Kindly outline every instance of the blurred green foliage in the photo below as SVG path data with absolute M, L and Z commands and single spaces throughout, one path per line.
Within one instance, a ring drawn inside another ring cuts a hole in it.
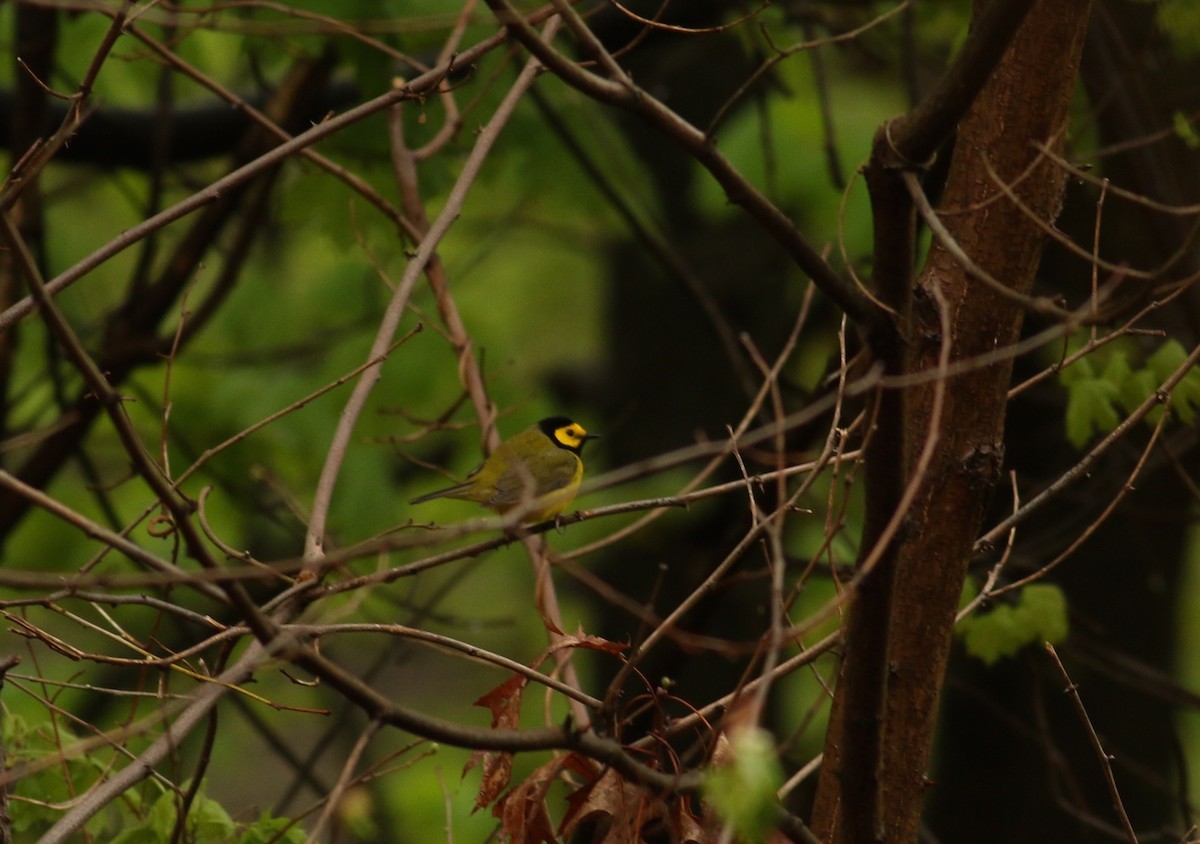
M 308 161 L 285 165 L 267 217 L 238 223 L 262 227 L 261 238 L 232 295 L 215 318 L 170 366 L 145 367 L 123 386 L 127 411 L 152 451 L 165 438 L 173 478 L 210 449 L 360 365 L 412 246 L 362 198 Z M 528 101 L 506 126 L 460 217 L 438 250 L 507 435 L 544 416 L 567 412 L 610 438 L 658 420 L 601 418 L 589 394 L 611 354 L 616 250 L 631 243 L 631 232 Z M 779 64 L 764 89 L 733 110 L 714 136 L 720 150 L 781 206 L 838 268 L 868 274 L 871 230 L 865 189 L 855 175 L 878 124 L 907 108 L 902 83 L 887 63 L 898 40 L 890 26 L 865 36 L 872 61 L 839 48 L 822 50 L 833 113 L 832 139 L 848 188 L 834 185 L 812 63 L 802 52 Z M 429 464 L 460 478 L 481 460 L 480 437 L 464 407 L 454 351 L 437 330 L 437 304 L 421 283 L 399 330 L 424 328 L 390 355 L 348 452 L 330 519 L 331 546 L 345 546 L 404 524 L 410 533 L 479 516 L 471 505 L 445 500 L 410 511 L 407 500 L 445 481 Z M 305 514 L 350 385 L 346 384 L 246 437 L 208 461 L 181 489 L 194 500 L 210 485 L 204 514 L 224 544 L 263 559 L 295 558 L 301 552 Z M 545 649 L 545 625 L 529 607 L 536 584 L 523 550 L 516 546 L 370 591 L 324 602 L 324 616 L 382 623 L 402 619 L 529 663 Z M 340 72 L 366 100 L 417 70 L 365 40 L 336 36 L 319 22 L 265 7 L 223 11 L 172 36 L 178 55 L 241 94 L 251 95 L 280 79 L 295 58 L 336 44 Z M 407 775 L 401 788 L 383 775 L 363 786 L 356 820 L 364 837 L 386 829 L 418 842 L 449 826 L 458 840 L 484 840 L 495 821 L 472 807 L 476 773 L 458 777 L 469 755 L 460 749 L 408 747 L 410 737 L 384 734 L 367 755 Z M 544 76 L 538 89 L 650 230 L 667 232 L 672 216 L 694 210 L 705 235 L 742 214 L 695 165 L 693 206 L 683 210 L 654 191 L 654 178 L 618 116 Z M 285 765 L 245 766 L 278 753 L 245 714 L 224 714 L 212 768 L 233 773 L 209 781 L 194 805 L 195 840 L 267 841 L 303 800 L 248 817 L 246 806 L 275 799 L 291 779 Z M 500 671 L 460 662 L 396 638 L 358 633 L 322 645 L 399 702 L 482 726 L 487 713 L 467 705 L 504 679 Z M 63 164 L 49 168 L 41 184 L 51 204 L 48 269 L 60 273 L 144 217 L 150 190 L 143 174 Z M 1149 356 L 1122 343 L 1104 347 L 1062 371 L 1068 437 L 1078 446 L 1112 427 L 1182 362 L 1183 347 L 1167 342 Z M 797 588 L 790 615 L 798 622 L 837 598 L 834 577 L 855 559 L 862 518 L 862 490 L 825 475 L 799 503 L 785 540 L 796 569 L 821 572 Z M 89 518 L 120 530 L 154 503 L 145 490 L 129 480 L 129 462 L 110 426 L 102 422 L 88 438 L 89 467 L 71 463 L 47 492 Z M 350 22 L 394 50 L 431 63 L 462 5 L 450 0 L 314 0 L 290 6 Z M 518 67 L 500 51 L 457 79 L 463 128 L 445 150 L 420 165 L 427 215 L 439 214 L 475 138 Z M 1053 585 L 1024 588 L 1018 601 L 965 621 L 967 650 L 989 664 L 1036 640 L 1059 641 L 1067 632 L 1065 599 Z M 98 549 L 59 520 L 39 512 L 25 519 L 4 547 L 6 565 L 48 572 L 78 571 Z M 137 246 L 104 263 L 59 298 L 86 343 L 98 344 L 107 312 L 123 299 L 143 247 Z M 56 395 L 72 396 L 80 380 L 46 354 L 19 355 L 10 393 L 14 426 L 53 423 Z M 797 752 L 814 753 L 823 731 L 826 660 L 776 683 L 772 706 Z M 14 816 L 29 837 L 46 828 L 57 808 L 102 772 L 89 755 L 22 779 Z M 715 794 L 742 795 L 724 811 L 748 838 L 781 776 L 773 747 L 749 748 L 714 787 Z M 160 842 L 175 827 L 175 796 L 148 781 L 91 830 L 101 840 Z M 317 146 L 395 203 L 386 122 L 379 114 Z M 127 33 L 97 79 L 94 102 L 141 109 L 155 100 L 160 68 Z M 88 683 L 117 689 L 142 681 L 138 670 L 47 659 L 36 665 L 40 677 L 79 685 L 54 691 L 54 705 L 69 711 L 103 710 L 112 702 Z M 9 686 L 5 697 L 9 754 L 46 759 L 67 741 L 48 734 L 47 700 Z M 324 760 L 333 772 L 363 725 L 360 718 L 273 711 L 281 744 L 302 757 L 327 730 L 336 736 Z M 798 394 L 811 394 L 837 362 L 836 321 L 826 314 L 807 328 L 786 371 Z M 61 15 L 60 67 L 49 85 L 72 91 L 109 24 L 100 14 Z M 933 68 L 965 32 L 963 4 L 918 4 L 916 21 Z M 581 507 L 675 493 L 691 476 L 681 468 L 585 495 Z M 590 630 L 615 613 L 584 587 L 556 573 L 563 584 L 564 625 Z M 441 100 L 431 97 L 402 107 L 409 145 L 428 143 L 447 118 Z M 319 707 L 323 698 L 279 673 L 262 672 L 254 691 L 282 706 Z M 224 161 L 208 161 L 173 170 L 161 202 L 174 203 L 225 172 Z M 220 252 L 195 270 L 193 287 L 162 332 L 187 322 L 220 275 Z M 550 534 L 550 546 L 563 554 L 602 539 L 635 515 Z M 760 19 L 780 46 L 808 40 L 805 30 L 776 3 Z M 1172 396 L 1170 408 L 1191 425 L 1200 397 L 1200 374 L 1192 372 Z M 132 528 L 135 541 L 188 568 L 174 537 L 150 537 L 144 523 Z M 411 554 L 394 552 L 355 562 L 332 580 L 405 563 Z M 128 612 L 120 625 L 139 641 L 159 634 L 155 616 Z M 612 658 L 590 654 L 578 661 L 585 683 L 612 674 Z M 674 372 L 698 405 L 707 400 L 708 372 Z M 36 622 L 51 633 L 77 640 L 81 624 L 41 612 Z M 214 101 L 201 87 L 176 75 L 174 95 L 189 105 Z M 36 320 L 21 325 L 23 349 L 52 347 Z M 611 467 L 604 439 L 587 453 L 590 479 Z M 188 227 L 186 219 L 158 233 L 158 262 Z M 743 300 L 779 310 L 779 301 L 756 301 L 758 278 L 737 278 Z M 530 726 L 547 722 L 542 700 L 530 694 L 522 715 Z M 791 270 L 784 305 L 796 310 L 806 282 Z M 137 655 L 117 640 L 96 638 L 95 650 L 129 659 Z M 487 15 L 476 14 L 464 44 L 496 30 Z M 656 574 L 656 558 L 630 554 L 622 564 Z M 113 633 L 101 612 L 73 606 L 88 621 Z M 738 35 L 765 56 L 758 30 L 747 25 Z M 126 571 L 126 563 L 109 553 L 96 571 Z M 427 422 L 445 416 L 453 424 L 417 439 Z M 183 771 L 199 752 L 191 739 L 179 751 Z M 695 429 L 668 431 L 675 445 L 691 444 Z M 0 8 L 0 31 L 12 31 L 12 3 Z M 163 37 L 152 9 L 138 25 Z M 185 694 L 194 682 L 173 677 L 166 688 Z M 632 641 L 639 633 L 639 619 L 620 616 Z M 669 512 L 654 530 L 678 525 L 684 514 Z M 548 720 L 561 722 L 566 708 L 555 697 Z M 832 616 L 807 643 L 837 627 Z M 201 613 L 221 610 L 188 595 Z M 516 777 L 541 761 L 521 758 Z M 120 722 L 114 705 L 102 727 Z M 294 828 L 277 840 L 304 840 Z M 682 319 L 665 310 L 661 325 Z M 555 390 L 565 377 L 577 390 Z
M 111 802 L 103 812 L 86 825 L 87 834 L 94 839 L 119 844 L 166 844 L 179 840 L 207 844 L 264 844 L 268 841 L 293 844 L 305 841 L 305 832 L 293 819 L 273 817 L 265 812 L 251 822 L 237 823 L 221 805 L 209 798 L 203 784 L 192 797 L 181 839 L 175 833 L 183 794 L 192 784 L 184 782 L 179 793 L 152 779 L 125 793 L 122 800 Z M 40 765 L 42 769 L 23 775 L 10 790 L 12 829 L 16 841 L 36 841 L 62 813 L 58 806 L 70 801 L 109 771 L 102 754 L 71 752 L 82 739 L 62 723 L 51 726 L 47 720 L 31 723 L 21 716 L 6 711 L 3 726 L 3 740 L 9 766 Z M 67 751 L 55 764 L 45 765 L 46 760 L 55 758 L 61 749 Z M 140 748 L 137 742 L 126 749 L 134 753 Z

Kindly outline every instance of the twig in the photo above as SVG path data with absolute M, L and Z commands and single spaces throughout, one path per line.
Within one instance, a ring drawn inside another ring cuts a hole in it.
M 197 518 L 202 530 L 211 543 L 229 558 L 246 563 L 262 571 L 268 578 L 280 580 L 288 586 L 293 584 L 292 579 L 254 558 L 249 550 L 239 551 L 223 541 L 209 524 L 206 511 L 207 499 L 212 491 L 212 485 L 206 485 L 201 490 L 197 500 Z
M 705 580 L 647 635 L 632 652 L 610 685 L 606 698 L 606 708 L 614 703 L 624 681 L 652 646 L 672 629 L 681 617 L 705 596 L 711 592 L 724 574 L 739 558 L 752 541 L 764 530 L 766 523 L 760 522 L 754 525 Z M 767 370 L 761 386 L 737 427 L 731 430 L 722 455 L 712 461 L 688 484 L 689 488 L 714 471 L 726 454 L 736 453 L 739 441 L 745 442 L 744 434 L 765 400 L 773 391 L 782 368 L 791 356 L 807 318 L 811 295 L 807 296 L 787 341 L 771 368 Z M 766 427 L 772 437 L 780 437 L 789 427 L 790 417 L 785 417 Z M 744 478 L 729 485 L 729 490 L 745 486 L 754 506 L 750 479 Z M 591 546 L 576 551 L 565 558 L 581 556 L 591 550 Z M 812 467 L 823 466 L 830 456 L 826 452 Z M 776 482 L 782 484 L 784 475 L 780 472 L 775 475 Z M 645 519 L 625 530 L 626 533 L 649 520 Z M 842 393 L 832 398 L 833 404 L 840 403 Z M 800 495 L 806 487 L 802 487 L 795 495 Z M 813 410 L 812 404 L 805 410 Z
M 285 624 L 284 629 L 301 633 L 308 637 L 318 638 L 336 634 L 361 632 L 370 633 L 382 633 L 422 642 L 440 649 L 463 654 L 473 661 L 519 674 L 534 682 L 542 684 L 593 709 L 599 708 L 602 702 L 591 696 L 510 658 L 484 649 L 475 644 L 459 640 L 443 635 L 399 624 L 353 623 L 338 623 L 334 624 Z
M 7 784 L 2 784 L 0 788 L 0 844 L 12 844 L 13 840 L 9 810 L 9 797 Z M 0 692 L 2 692 L 5 680 L 9 671 L 20 662 L 20 656 L 12 654 L 0 659 Z M 0 738 L 0 770 L 8 769 L 7 748 Z M 0 710 L 0 725 L 2 725 L 3 710 Z
M 1016 524 L 1008 532 L 1007 542 L 1004 552 L 989 572 L 983 585 L 976 596 L 958 611 L 955 618 L 956 625 L 972 613 L 985 601 L 990 599 L 993 595 L 992 591 L 1002 570 L 1010 558 L 1014 547 L 1016 534 Z M 1019 511 L 1020 502 L 1016 471 L 1012 471 L 1010 475 L 1010 483 L 1013 495 L 1013 512 Z
M 107 604 L 111 606 L 132 605 L 139 605 L 153 608 L 162 612 L 172 613 L 209 631 L 216 630 L 223 630 L 224 626 L 208 615 L 181 606 L 175 602 L 146 595 L 113 594 L 83 590 L 73 590 L 63 589 L 49 594 L 26 598 L 15 598 L 0 600 L 0 607 L 5 609 L 23 606 L 44 606 L 69 599 L 75 599 L 94 604 Z
M 176 800 L 176 817 L 171 839 L 172 843 L 186 841 L 184 837 L 191 808 L 205 784 L 206 773 L 212 760 L 212 752 L 218 734 L 219 718 L 217 709 L 213 708 L 208 713 L 206 719 L 207 724 L 197 762 L 191 773 L 190 781 L 187 785 L 186 793 Z M 222 655 L 223 659 L 228 656 L 230 650 L 226 649 Z
M 452 90 L 439 88 L 439 93 L 445 112 L 442 126 L 428 142 L 411 154 L 416 161 L 426 160 L 437 153 L 448 144 L 461 127 L 461 119 L 458 107 Z M 454 67 L 455 55 L 462 37 L 473 18 L 477 0 L 466 0 L 459 12 L 452 30 L 445 40 L 438 55 L 437 62 L 438 66 Z
M 762 0 L 758 6 L 734 20 L 713 26 L 701 27 L 691 27 L 664 23 L 659 21 L 642 16 L 625 6 L 617 0 L 608 0 L 609 4 L 630 19 L 642 24 L 648 28 L 682 34 L 709 34 L 723 32 L 741 25 L 756 16 L 770 5 L 770 0 Z
M 1085 708 L 1078 690 L 1078 686 L 1074 684 L 1052 644 L 1046 641 L 1045 647 L 1066 684 L 1065 692 L 1070 695 L 1078 716 L 1088 735 L 1104 775 L 1114 810 L 1124 831 L 1127 841 L 1131 844 L 1138 844 L 1138 840 L 1122 801 L 1115 779 L 1111 764 L 1113 757 L 1105 751 Z
M 1098 260 L 1101 240 L 1101 224 L 1104 201 L 1107 195 L 1109 186 L 1109 181 L 1106 177 L 1102 182 L 1099 196 L 1096 202 L 1096 210 L 1093 234 L 1092 257 Z M 1090 271 L 1092 316 L 1094 321 L 1098 317 L 1100 303 L 1098 295 L 1099 261 L 1093 260 Z M 1091 340 L 1095 341 L 1097 334 L 1097 327 L 1093 321 L 1091 329 Z
M 1188 217 L 1195 217 L 1200 214 L 1200 204 L 1174 205 L 1153 200 L 1142 193 L 1124 188 L 1114 184 L 1108 184 L 1106 190 L 1116 196 L 1142 206 L 1147 209 L 1173 216 Z M 1073 177 L 1099 187 L 1108 182 L 1107 178 L 1099 177 L 1073 164 L 1046 144 L 1039 141 L 1034 144 L 1042 154 Z M 1165 133 L 1168 137 L 1176 133 L 1168 128 Z
M 334 812 L 338 809 L 340 801 L 354 775 L 354 771 L 371 741 L 383 726 L 379 721 L 371 721 L 363 731 L 343 763 L 340 775 L 329 795 L 321 814 L 310 830 L 304 844 L 315 844 L 317 837 Z

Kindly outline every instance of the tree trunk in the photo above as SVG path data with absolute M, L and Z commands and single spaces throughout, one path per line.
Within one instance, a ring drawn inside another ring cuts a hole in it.
M 917 838 L 939 697 L 953 634 L 953 623 L 971 551 L 989 497 L 1002 468 L 1004 419 L 1012 362 L 1004 361 L 952 377 L 946 381 L 941 414 L 933 414 L 938 385 L 933 381 L 905 388 L 903 401 L 880 403 L 881 413 L 899 407 L 903 459 L 907 482 L 933 428 L 937 432 L 931 459 L 891 551 L 894 575 L 884 661 L 873 667 L 883 678 L 884 694 L 876 717 L 864 717 L 846 697 L 858 690 L 838 683 L 812 822 L 816 831 L 826 842 L 913 842 Z M 1045 239 L 1042 229 L 996 185 L 1001 179 L 1039 220 L 1054 221 L 1061 201 L 1065 174 L 1041 158 L 1037 144 L 1060 149 L 1091 0 L 1040 0 L 1028 15 L 999 66 L 960 125 L 941 208 L 946 227 L 965 252 L 988 273 L 1022 294 L 1031 289 Z M 950 253 L 935 244 L 907 302 L 897 309 L 905 342 L 904 368 L 911 373 L 935 371 L 944 339 L 949 342 L 951 362 L 1009 346 L 1020 335 L 1023 307 L 971 278 Z M 856 639 L 855 604 L 847 629 L 845 662 L 864 657 Z M 944 338 L 940 301 L 944 303 L 951 336 Z M 855 732 L 872 733 L 873 742 L 856 741 Z M 862 758 L 862 747 L 876 747 L 875 758 Z M 869 831 L 854 819 L 876 818 Z M 880 505 L 868 488 L 868 508 Z M 889 512 L 875 515 L 877 521 L 891 518 Z

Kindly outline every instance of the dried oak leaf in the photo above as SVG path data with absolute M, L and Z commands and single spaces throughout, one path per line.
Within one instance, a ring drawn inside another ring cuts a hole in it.
M 546 805 L 544 796 L 562 768 L 562 760 L 556 759 L 541 766 L 499 799 L 493 809 L 493 813 L 501 822 L 502 830 L 510 844 L 558 844 Z
M 567 648 L 573 648 L 593 650 L 615 655 L 623 652 L 629 648 L 628 643 L 615 642 L 601 637 L 584 633 L 580 628 L 576 633 L 564 636 L 555 642 L 551 648 L 551 652 Z
M 471 755 L 463 769 L 463 776 L 478 764 L 483 770 L 481 785 L 475 799 L 476 810 L 489 805 L 509 786 L 512 772 L 512 754 L 507 752 L 477 751 Z M 514 675 L 479 698 L 474 705 L 487 707 L 492 711 L 492 728 L 516 729 L 519 723 L 522 695 L 528 681 L 523 675 Z
M 559 828 L 562 840 L 571 840 L 578 835 L 585 835 L 590 844 L 637 844 L 649 840 L 668 840 L 682 844 L 704 844 L 711 840 L 682 797 L 666 800 L 623 778 L 612 769 L 606 769 L 601 774 L 592 762 L 577 757 L 565 766 L 589 780 L 567 798 L 569 808 Z

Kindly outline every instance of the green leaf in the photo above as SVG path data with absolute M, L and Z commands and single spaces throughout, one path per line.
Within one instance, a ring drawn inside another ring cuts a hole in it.
M 968 653 L 990 666 L 996 663 L 1000 658 L 1013 655 L 1028 642 L 1026 637 L 1022 636 L 1015 622 L 1013 608 L 1009 606 L 1000 606 L 988 613 L 964 620 L 964 640 Z
M 1133 376 L 1133 371 L 1129 363 L 1128 354 L 1122 350 L 1114 350 L 1108 360 L 1100 377 L 1105 380 L 1118 385 Z
M 1096 377 L 1095 369 L 1090 358 L 1084 356 L 1059 372 L 1058 377 L 1060 383 L 1068 387 L 1081 380 L 1092 379 Z
M 155 831 L 163 841 L 169 841 L 174 831 L 177 817 L 177 795 L 171 791 L 164 791 L 151 807 L 147 819 L 147 827 Z
M 177 814 L 175 792 L 167 791 L 160 794 L 151 806 L 144 820 L 138 825 L 131 819 L 126 819 L 127 826 L 112 840 L 112 844 L 170 844 Z
M 1186 361 L 1187 353 L 1182 344 L 1174 340 L 1167 340 L 1147 359 L 1146 364 L 1160 383 L 1166 379 Z
M 244 830 L 237 840 L 237 844 L 303 844 L 307 837 L 303 829 L 298 825 L 292 825 L 293 821 L 287 818 L 272 817 L 269 813 L 264 813 L 260 818 Z
M 1200 149 L 1200 137 L 1184 113 L 1178 110 L 1173 113 L 1173 121 L 1175 132 L 1191 150 Z
M 1120 417 L 1114 405 L 1122 394 L 1116 384 L 1103 378 L 1079 378 L 1068 385 L 1068 401 L 1066 413 L 1066 431 L 1068 439 L 1077 448 L 1081 447 L 1091 439 L 1095 431 L 1109 432 L 1119 423 Z
M 147 826 L 141 826 L 134 828 L 129 828 L 123 831 L 111 840 L 110 844 L 168 844 L 170 836 L 162 837 L 156 831 Z
M 707 775 L 704 786 L 705 799 L 713 809 L 733 830 L 740 840 L 755 842 L 764 841 L 773 827 L 778 803 L 777 792 L 783 780 L 783 772 L 770 733 L 758 728 L 740 728 L 730 732 L 728 761 L 713 767 Z
M 197 844 L 224 844 L 232 839 L 237 827 L 227 812 L 219 803 L 200 794 L 192 805 L 187 821 L 187 827 L 193 841 Z
M 1120 404 L 1125 411 L 1131 412 L 1141 405 L 1154 391 L 1161 382 L 1156 380 L 1153 373 L 1147 369 L 1142 369 L 1131 373 L 1129 377 L 1120 384 L 1121 395 Z
M 1195 423 L 1197 409 L 1200 405 L 1200 371 L 1193 366 L 1184 376 L 1172 391 L 1168 405 L 1185 424 L 1191 425 Z M 1157 351 L 1147 360 L 1147 368 L 1152 372 L 1156 387 L 1168 378 L 1186 363 L 1187 352 L 1178 341 L 1170 340 L 1161 345 Z
M 1065 596 L 1059 587 L 1052 584 L 1034 584 L 1023 588 L 1018 606 L 1018 612 L 1031 628 L 1034 634 L 1033 640 L 1056 644 L 1064 640 L 1068 632 L 1068 620 Z
M 193 801 L 187 817 L 184 839 L 195 844 L 224 844 L 234 839 L 237 829 L 235 823 L 221 805 L 200 792 Z M 172 791 L 166 791 L 155 800 L 142 826 L 128 828 L 115 838 L 111 844 L 157 844 L 171 841 L 177 820 L 179 795 Z
M 1065 420 L 1067 438 L 1076 448 L 1080 448 L 1090 440 L 1096 431 L 1109 432 L 1119 423 L 1120 417 L 1115 405 L 1122 400 L 1121 384 L 1125 383 L 1132 374 L 1126 352 L 1110 349 L 1103 372 L 1097 372 L 1096 354 L 1079 359 L 1058 374 L 1059 381 L 1067 388 L 1068 396 Z
M 968 653 L 990 666 L 1003 658 L 1012 656 L 1028 645 L 1048 641 L 1055 644 L 1065 639 L 1069 627 L 1065 597 L 1059 587 L 1051 584 L 1034 584 L 1023 589 L 1015 604 L 998 606 L 990 612 L 964 619 L 961 630 Z

